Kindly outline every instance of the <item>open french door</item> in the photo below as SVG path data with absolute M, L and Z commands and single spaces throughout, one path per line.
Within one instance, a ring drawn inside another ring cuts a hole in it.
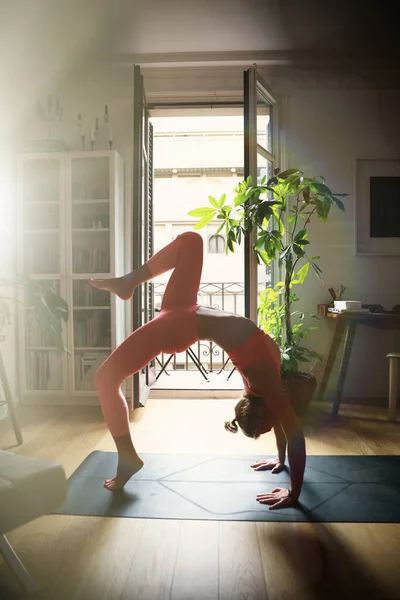
M 277 145 L 276 101 L 257 71 L 256 66 L 244 71 L 244 178 L 251 176 L 253 184 L 259 183 L 265 174 L 268 180 L 273 174 L 273 169 L 277 166 L 276 159 L 278 150 Z M 244 254 L 245 288 L 245 316 L 251 319 L 258 324 L 258 293 L 259 267 L 254 253 L 252 249 L 257 235 L 254 230 L 245 240 Z
M 143 83 L 143 78 L 139 66 L 135 65 L 133 76 L 134 80 L 133 99 L 133 174 L 132 195 L 133 219 L 132 230 L 133 234 L 132 261 L 133 270 L 137 268 L 146 262 L 153 253 L 153 141 L 153 132 L 149 117 Z M 132 330 L 134 331 L 154 317 L 154 282 L 146 282 L 134 291 L 132 306 Z M 133 390 L 132 407 L 137 408 L 144 405 L 147 399 L 151 385 L 155 379 L 155 367 L 152 363 L 133 376 Z

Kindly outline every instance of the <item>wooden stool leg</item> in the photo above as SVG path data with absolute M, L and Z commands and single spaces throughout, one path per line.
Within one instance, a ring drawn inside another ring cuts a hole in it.
M 391 357 L 389 360 L 389 404 L 388 415 L 389 421 L 396 422 L 397 393 L 398 367 L 398 361 L 399 359 L 395 357 Z
M 3 360 L 1 350 L 0 353 L 0 378 L 4 393 L 5 399 L 7 403 L 8 412 L 12 422 L 17 442 L 20 446 L 23 442 L 23 440 L 17 417 L 13 400 Z

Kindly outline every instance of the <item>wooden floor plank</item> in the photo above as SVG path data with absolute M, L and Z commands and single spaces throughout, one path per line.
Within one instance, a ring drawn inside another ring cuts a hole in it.
M 171 600 L 204 600 L 218 600 L 219 584 L 218 541 L 219 529 L 217 521 L 182 521 L 180 539 L 171 592 Z
M 255 600 L 268 599 L 263 570 L 262 559 L 258 542 L 256 524 L 244 522 L 219 522 L 219 600 Z
M 149 519 L 145 521 L 143 531 L 134 557 L 130 568 L 121 600 L 166 600 L 170 598 L 175 567 L 182 524 L 182 521 Z

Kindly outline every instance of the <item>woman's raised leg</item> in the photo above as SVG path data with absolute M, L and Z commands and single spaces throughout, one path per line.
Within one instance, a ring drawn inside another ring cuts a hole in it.
M 189 231 L 182 234 L 158 252 L 143 265 L 134 271 L 121 277 L 101 280 L 93 279 L 89 281 L 93 287 L 115 293 L 124 300 L 129 300 L 137 286 L 170 270 L 174 269 L 164 295 L 163 307 L 192 305 L 196 303 L 202 268 L 203 258 L 203 243 L 202 238 L 197 232 Z

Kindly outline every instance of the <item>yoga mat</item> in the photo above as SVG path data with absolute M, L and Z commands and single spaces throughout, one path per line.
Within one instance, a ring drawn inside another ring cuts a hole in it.
M 287 470 L 275 475 L 268 471 L 255 471 L 249 466 L 263 456 L 180 455 L 174 454 L 143 454 L 144 466 L 126 485 L 124 489 L 112 493 L 103 487 L 103 479 L 115 476 L 118 454 L 94 451 L 83 462 L 69 479 L 68 501 L 54 514 L 143 518 L 206 520 L 314 522 L 400 522 L 400 456 L 308 456 L 300 505 L 271 511 L 266 505 L 261 505 L 255 500 L 256 494 L 271 491 L 276 487 L 289 487 L 290 478 Z

